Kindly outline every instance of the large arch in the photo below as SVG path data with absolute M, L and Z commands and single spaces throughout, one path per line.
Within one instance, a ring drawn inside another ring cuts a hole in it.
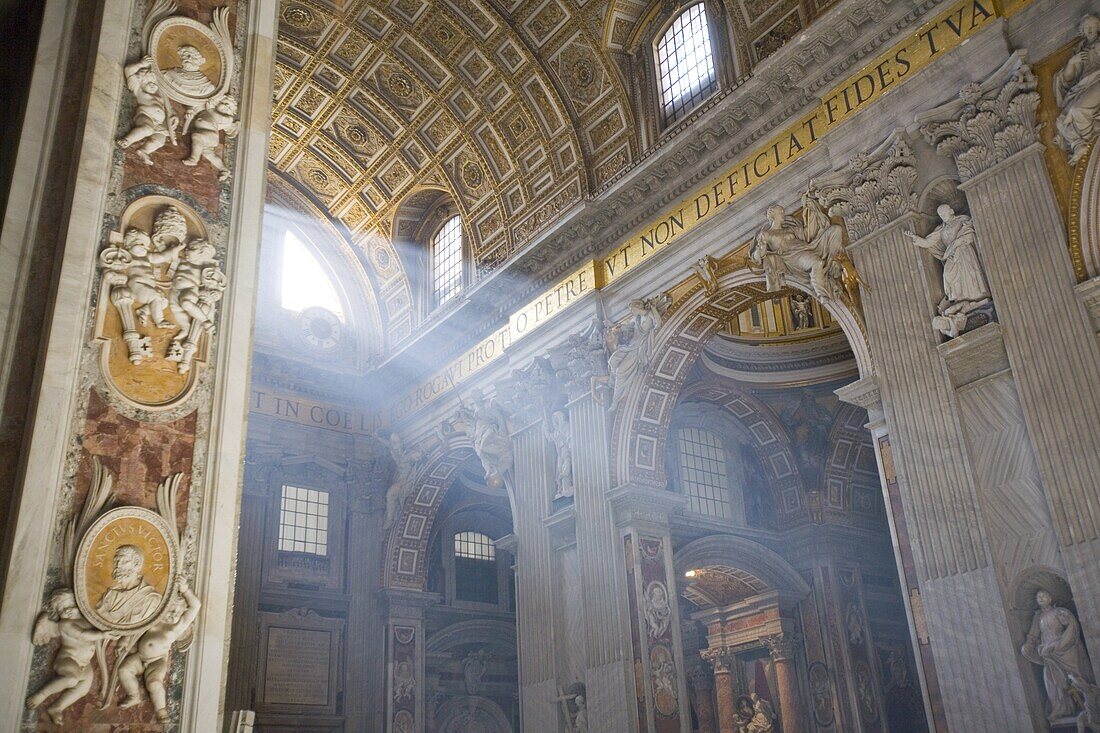
M 612 435 L 612 447 L 614 478 L 618 484 L 638 483 L 666 486 L 665 457 L 671 417 L 691 369 L 708 341 L 717 332 L 724 321 L 753 303 L 772 296 L 765 289 L 762 277 L 747 269 L 720 274 L 715 292 L 709 296 L 701 284 L 689 291 L 679 303 L 674 303 L 669 316 L 658 332 L 656 342 L 645 373 L 628 388 L 615 419 Z M 875 373 L 863 319 L 856 306 L 845 297 L 845 301 L 835 300 L 822 304 L 845 333 L 854 354 L 860 378 Z M 793 286 L 813 296 L 808 286 L 791 282 Z
M 738 569 L 748 573 L 779 592 L 782 603 L 796 603 L 810 595 L 811 588 L 797 571 L 781 556 L 763 545 L 748 539 L 731 535 L 722 534 L 703 537 L 686 545 L 675 553 L 673 563 L 677 577 L 684 577 L 684 573 L 694 568 L 718 565 L 736 565 Z

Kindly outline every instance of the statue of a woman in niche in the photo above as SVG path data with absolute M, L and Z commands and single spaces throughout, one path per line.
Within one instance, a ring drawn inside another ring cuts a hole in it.
M 1090 142 L 1100 133 L 1098 125 L 1100 118 L 1100 18 L 1090 14 L 1083 17 L 1080 24 L 1081 39 L 1072 55 L 1053 79 L 1056 102 L 1061 112 L 1056 121 L 1057 133 L 1056 142 L 1070 153 L 1070 165 L 1076 165 L 1084 155 Z
M 1021 653 L 1028 660 L 1043 667 L 1043 680 L 1049 704 L 1049 719 L 1054 720 L 1073 715 L 1079 706 L 1070 693 L 1070 677 L 1091 681 L 1090 665 L 1081 635 L 1078 621 L 1070 611 L 1054 604 L 1051 594 L 1045 590 L 1039 590 L 1036 594 L 1037 609 Z
M 943 223 L 926 237 L 921 237 L 910 231 L 903 232 L 914 245 L 926 250 L 943 263 L 943 281 L 944 297 L 938 306 L 939 318 L 933 319 L 933 326 L 949 337 L 957 336 L 965 327 L 968 313 L 990 301 L 990 295 L 977 254 L 975 229 L 969 216 L 956 213 L 951 206 L 944 204 L 936 210 Z

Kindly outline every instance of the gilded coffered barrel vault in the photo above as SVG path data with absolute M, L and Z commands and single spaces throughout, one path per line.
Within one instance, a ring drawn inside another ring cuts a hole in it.
M 922 733 L 1100 730 L 1100 399 L 1100 5 L 1087 0 L 48 0 L 22 23 L 36 48 L 9 95 L 15 118 L 0 136 L 0 175 L 8 177 L 0 237 L 0 554 L 1 729 L 25 732 L 394 733 Z

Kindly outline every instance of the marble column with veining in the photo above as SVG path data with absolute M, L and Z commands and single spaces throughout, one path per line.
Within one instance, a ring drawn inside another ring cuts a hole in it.
M 794 659 L 795 640 L 786 637 L 764 639 L 774 663 L 782 728 L 785 733 L 801 733 L 806 730 L 806 723 L 803 702 L 798 683 L 798 677 Z
M 568 409 L 572 440 L 577 550 L 580 563 L 585 624 L 582 632 L 585 636 L 587 702 L 590 721 L 600 721 L 607 731 L 634 731 L 630 645 L 625 619 L 623 583 L 618 576 L 622 553 L 607 497 L 610 486 L 610 464 L 609 415 L 590 392 L 569 402 Z
M 987 542 L 951 389 L 936 348 L 938 339 L 930 324 L 939 297 L 932 285 L 936 276 L 903 232 L 920 227 L 920 218 L 911 214 L 892 220 L 855 241 L 849 249 L 860 275 L 869 284 L 862 294 L 868 336 L 882 392 L 883 408 L 901 486 L 908 490 L 900 497 L 911 524 L 909 533 L 930 639 L 942 687 L 961 693 L 947 696 L 945 713 L 951 730 L 1027 730 L 1031 723 L 1017 669 L 1014 642 L 1010 637 L 1001 592 L 988 556 Z
M 522 710 L 522 725 L 526 730 L 557 731 L 559 726 L 558 697 L 559 691 L 554 652 L 556 634 L 560 632 L 554 614 L 552 557 L 548 535 L 543 523 L 554 490 L 552 445 L 547 442 L 540 419 L 513 434 L 514 466 L 511 482 L 515 497 L 514 527 L 517 540 L 516 557 L 516 610 L 518 634 L 520 699 Z
M 740 728 L 736 708 L 736 696 L 733 683 L 733 677 L 730 665 L 736 663 L 736 657 L 731 653 L 718 649 L 705 653 L 704 657 L 712 664 L 714 672 L 714 687 L 717 706 L 718 733 L 739 733 Z

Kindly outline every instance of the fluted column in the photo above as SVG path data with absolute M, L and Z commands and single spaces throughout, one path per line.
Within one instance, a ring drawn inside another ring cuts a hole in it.
M 629 639 L 626 635 L 623 582 L 618 576 L 622 554 L 607 498 L 610 487 L 610 454 L 608 413 L 591 392 L 585 392 L 568 404 L 568 411 L 573 445 L 577 550 L 581 573 L 585 621 L 585 640 L 587 701 L 590 721 L 601 721 L 606 730 L 625 731 L 636 730 L 631 697 Z
M 1065 228 L 1044 159 L 1035 118 L 1039 97 L 1036 78 L 1021 56 L 1013 55 L 999 71 L 955 100 L 919 116 L 925 136 L 957 162 L 977 232 L 979 250 L 1003 332 L 1003 338 L 1061 550 L 1087 642 L 1095 652 L 1100 649 L 1100 578 L 1095 568 L 1100 564 L 1100 497 L 1096 490 L 1096 477 L 1100 475 L 1100 432 L 1082 427 L 1100 424 L 1100 353 L 1088 313 L 1074 291 L 1075 282 Z M 971 110 L 976 104 L 980 118 Z
M 861 291 L 867 334 L 878 378 L 892 455 L 898 475 L 898 499 L 909 522 L 908 541 L 941 686 L 959 692 L 945 700 L 947 722 L 952 730 L 1027 730 L 1031 723 L 1016 662 L 1016 641 L 1010 637 L 1002 592 L 990 560 L 985 526 L 967 456 L 952 389 L 936 347 L 940 339 L 930 324 L 940 297 L 939 275 L 903 232 L 923 228 L 917 208 L 915 159 L 903 138 L 859 158 L 858 173 L 848 172 L 849 185 L 824 191 L 846 217 L 852 243 L 848 249 L 862 279 L 869 285 Z M 960 619 L 959 598 L 966 598 L 967 619 Z
M 736 663 L 736 658 L 731 651 L 722 648 L 715 649 L 705 649 L 700 652 L 703 658 L 711 664 L 713 668 L 714 687 L 717 710 L 718 726 L 718 733 L 739 733 L 740 729 L 736 708 L 736 695 L 733 683 L 732 665 Z
M 775 665 L 781 721 L 784 733 L 804 733 L 806 729 L 803 703 L 798 683 L 798 677 L 795 665 L 795 655 L 797 647 L 797 640 L 791 633 L 780 636 L 764 637 L 762 640 L 767 648 Z
M 514 471 L 512 480 L 515 499 L 516 567 L 516 609 L 518 634 L 520 699 L 522 710 L 522 724 L 525 729 L 554 731 L 558 724 L 557 696 L 558 686 L 554 654 L 556 634 L 560 631 L 555 627 L 553 591 L 555 587 L 549 538 L 543 520 L 554 492 L 552 447 L 545 438 L 541 418 L 514 433 Z
M 384 626 L 383 610 L 376 583 L 382 572 L 382 545 L 377 539 L 383 535 L 384 503 L 374 498 L 384 496 L 385 486 L 373 486 L 371 495 L 362 490 L 349 495 L 347 545 L 348 558 L 353 558 L 348 571 L 348 593 L 349 599 L 347 633 L 347 691 L 344 713 L 348 730 L 383 731 L 385 676 L 383 637 L 379 632 Z M 239 614 L 247 620 L 250 614 Z

